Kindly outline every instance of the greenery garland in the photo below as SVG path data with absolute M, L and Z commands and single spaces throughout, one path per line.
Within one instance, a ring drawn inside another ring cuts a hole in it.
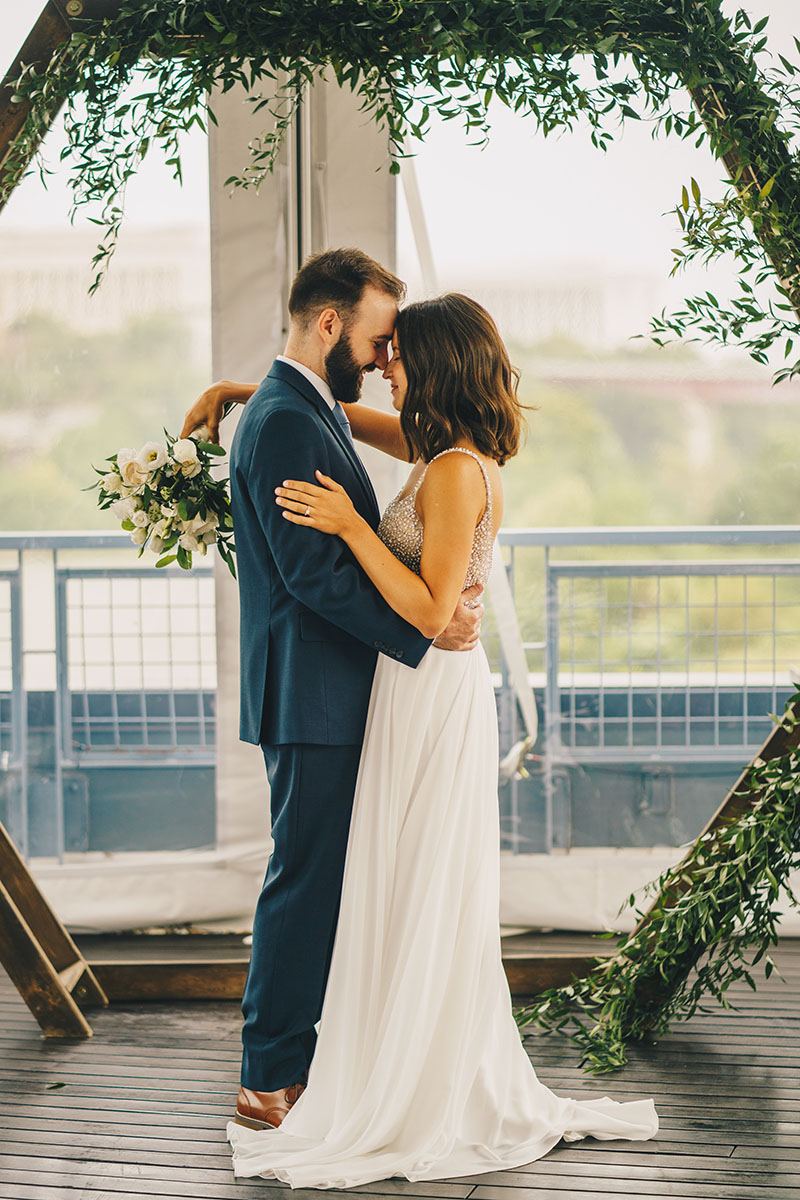
M 745 776 L 740 794 L 754 797 L 743 814 L 708 831 L 697 840 L 682 861 L 645 890 L 660 897 L 635 932 L 622 941 L 613 957 L 600 959 L 590 974 L 569 986 L 548 990 L 516 1015 L 520 1026 L 535 1023 L 546 1030 L 567 1033 L 582 1049 L 582 1064 L 593 1073 L 610 1072 L 626 1063 L 626 1043 L 664 1034 L 671 1021 L 691 1018 L 707 995 L 730 1008 L 725 991 L 740 978 L 755 990 L 752 968 L 763 961 L 767 978 L 775 967 L 768 950 L 777 943 L 778 900 L 783 891 L 795 907 L 800 906 L 788 883 L 790 873 L 800 867 L 800 750 L 796 731 L 800 725 L 800 690 L 789 702 L 781 723 L 794 748 L 767 762 L 757 759 Z
M 183 132 L 214 118 L 206 97 L 242 84 L 264 118 L 264 134 L 251 145 L 252 159 L 229 183 L 232 187 L 257 185 L 272 168 L 303 91 L 323 71 L 356 92 L 366 110 L 387 132 L 391 171 L 396 171 L 409 137 L 424 138 L 432 115 L 462 120 L 478 146 L 488 137 L 490 104 L 497 101 L 529 117 L 543 134 L 585 125 L 594 144 L 603 150 L 626 121 L 648 119 L 654 132 L 704 142 L 724 161 L 732 181 L 721 201 L 704 201 L 694 180 L 686 184 L 676 211 L 684 229 L 683 247 L 675 251 L 674 271 L 693 261 L 734 255 L 740 292 L 726 309 L 710 292 L 653 321 L 651 335 L 659 342 L 676 337 L 739 344 L 761 363 L 775 345 L 782 345 L 786 362 L 775 379 L 800 374 L 800 357 L 790 360 L 800 327 L 800 167 L 794 142 L 800 129 L 799 69 L 785 58 L 771 62 L 764 35 L 765 19 L 753 26 L 743 9 L 727 18 L 715 0 L 468 0 L 124 0 L 111 18 L 73 21 L 74 33 L 46 65 L 27 64 L 16 82 L 16 101 L 31 105 L 27 119 L 3 168 L 0 202 L 17 184 L 59 107 L 66 101 L 66 157 L 72 161 L 74 206 L 97 205 L 105 234 L 94 260 L 96 288 L 112 254 L 123 217 L 126 184 L 155 145 L 180 177 L 179 137 Z

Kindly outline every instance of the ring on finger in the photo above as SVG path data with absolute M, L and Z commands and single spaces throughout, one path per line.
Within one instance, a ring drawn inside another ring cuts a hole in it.
M 308 504 L 304 515 L 307 519 L 310 515 L 310 504 Z

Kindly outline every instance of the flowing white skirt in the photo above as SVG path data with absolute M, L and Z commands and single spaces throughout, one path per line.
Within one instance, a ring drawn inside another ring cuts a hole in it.
M 394 1176 L 415 1180 L 441 1179 L 521 1166 L 545 1155 L 561 1138 L 649 1139 L 659 1125 L 652 1100 L 620 1104 L 605 1097 L 585 1102 L 558 1098 L 538 1081 L 515 1024 L 500 950 L 496 709 L 487 661 L 480 647 L 462 654 L 430 649 L 416 671 L 381 655 L 375 675 L 351 823 L 338 928 L 317 1042 L 307 1087 L 278 1130 L 255 1131 L 228 1123 L 235 1175 L 273 1177 L 293 1187 L 344 1188 Z

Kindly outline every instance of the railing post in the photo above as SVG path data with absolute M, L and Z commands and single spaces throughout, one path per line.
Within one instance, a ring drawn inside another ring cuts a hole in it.
M 545 595 L 545 666 L 546 670 L 545 689 L 544 789 L 545 793 L 545 834 L 546 852 L 551 854 L 553 846 L 554 796 L 553 761 L 559 738 L 560 702 L 558 687 L 558 577 L 552 573 L 550 562 L 550 547 L 546 545 L 544 549 Z
M 16 572 L 9 577 L 10 597 L 11 667 L 12 696 L 10 767 L 19 771 L 19 844 L 22 855 L 27 857 L 29 840 L 28 832 L 27 703 L 23 672 L 22 614 L 20 573 L 21 557 L 18 551 Z

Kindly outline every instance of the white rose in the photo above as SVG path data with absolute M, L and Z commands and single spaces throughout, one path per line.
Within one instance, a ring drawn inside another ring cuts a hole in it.
M 184 531 L 197 535 L 205 534 L 210 530 L 215 529 L 219 523 L 217 516 L 212 513 L 209 517 L 205 518 L 198 514 L 188 522 L 183 523 L 182 527 Z
M 196 444 L 191 438 L 177 440 L 172 449 L 172 457 L 179 466 L 185 478 L 192 478 L 202 470 L 202 465 L 199 459 Z
M 197 538 L 193 535 L 189 533 L 183 533 L 179 539 L 179 544 L 185 551 L 194 552 L 198 550 L 200 544 Z
M 153 441 L 147 443 L 139 452 L 136 458 L 136 462 L 140 470 L 145 473 L 149 473 L 164 465 L 167 460 L 167 454 L 166 447 L 161 443 Z
M 148 545 L 149 550 L 153 553 L 157 555 L 161 554 L 164 548 L 164 542 L 161 537 L 153 534 L 150 538 Z
M 132 497 L 127 497 L 116 501 L 111 504 L 110 508 L 115 517 L 122 521 L 132 519 L 134 512 L 139 508 Z
M 108 494 L 119 494 L 122 488 L 122 480 L 120 476 L 117 472 L 112 471 L 101 478 L 100 483 L 103 490 Z
M 148 537 L 148 529 L 136 527 L 130 534 L 132 542 L 136 545 L 143 545 Z
M 137 459 L 137 452 L 127 447 L 119 451 L 117 455 L 117 468 L 123 483 L 132 489 L 137 487 L 146 479 L 146 472 L 141 469 Z
M 147 528 L 150 524 L 150 519 L 147 513 L 143 509 L 139 509 L 132 515 L 131 519 L 134 525 L 139 528 Z

